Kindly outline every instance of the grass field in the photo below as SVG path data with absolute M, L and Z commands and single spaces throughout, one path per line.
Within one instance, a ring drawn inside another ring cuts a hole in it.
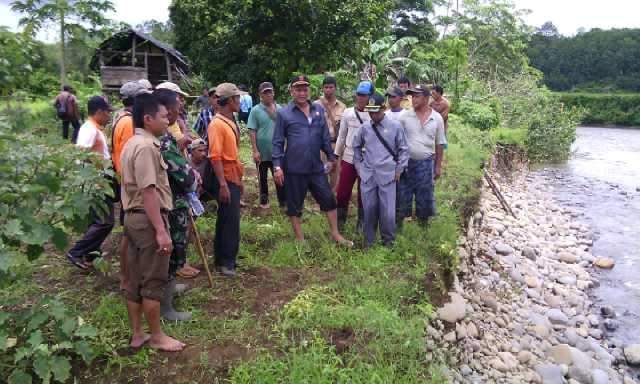
M 103 272 L 85 273 L 69 265 L 61 254 L 51 251 L 48 256 L 23 269 L 20 283 L 0 291 L 0 300 L 21 300 L 25 307 L 44 296 L 55 296 L 71 307 L 76 314 L 98 329 L 98 341 L 94 346 L 98 356 L 90 366 L 77 362 L 72 369 L 78 382 L 187 383 L 207 382 L 256 383 L 445 383 L 439 364 L 426 360 L 425 325 L 443 299 L 446 287 L 457 266 L 456 242 L 460 235 L 464 216 L 470 213 L 478 198 L 483 165 L 491 149 L 491 140 L 482 132 L 462 126 L 451 126 L 443 178 L 437 182 L 438 216 L 426 228 L 411 222 L 406 223 L 393 248 L 375 247 L 363 252 L 362 241 L 354 231 L 353 208 L 346 232 L 358 245 L 353 249 L 340 248 L 330 241 L 325 218 L 310 200 L 306 206 L 302 225 L 308 239 L 304 245 L 295 242 L 286 217 L 276 208 L 264 212 L 257 207 L 257 181 L 255 168 L 246 166 L 246 206 L 242 212 L 239 275 L 235 280 L 214 276 L 214 289 L 209 288 L 204 272 L 194 280 L 185 281 L 192 288 L 176 302 L 179 309 L 193 311 L 193 320 L 182 323 L 164 323 L 165 331 L 189 344 L 185 351 L 175 354 L 159 353 L 147 348 L 135 353 L 128 349 L 129 328 L 123 299 L 118 290 L 117 261 L 108 259 L 99 269 Z M 207 252 L 211 256 L 216 216 L 210 213 L 196 221 Z M 122 229 L 118 226 L 103 247 L 112 257 L 116 252 Z M 243 137 L 242 158 L 249 164 L 248 139 Z M 192 246 L 188 255 L 192 264 L 202 266 Z

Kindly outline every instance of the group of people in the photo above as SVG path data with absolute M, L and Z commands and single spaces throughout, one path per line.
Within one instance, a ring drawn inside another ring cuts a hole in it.
M 125 292 L 132 331 L 131 346 L 137 348 L 148 342 L 151 347 L 167 351 L 179 351 L 186 345 L 162 333 L 160 319 L 187 320 L 191 313 L 175 311 L 173 297 L 187 288 L 175 280 L 181 270 L 185 277 L 199 272 L 185 263 L 190 226 L 203 209 L 199 199 L 215 198 L 218 202 L 214 247 L 215 267 L 224 276 L 235 277 L 240 240 L 240 219 L 244 169 L 239 154 L 241 136 L 236 117 L 241 117 L 246 93 L 230 82 L 207 90 L 207 105 L 203 105 L 193 130 L 187 128 L 184 106 L 186 94 L 176 84 L 165 82 L 153 88 L 146 80 L 125 83 L 119 91 L 123 109 L 114 114 L 110 144 L 103 129 L 112 119 L 113 108 L 103 96 L 92 96 L 87 103 L 88 119 L 78 130 L 76 145 L 99 154 L 104 168 L 111 162 L 117 176 L 114 180 L 116 196 L 105 201 L 110 213 L 104 216 L 92 211 L 92 221 L 86 233 L 67 253 L 67 259 L 79 268 L 88 269 L 95 258 L 100 256 L 100 247 L 114 226 L 114 202 L 121 201 L 120 220 L 125 230 L 120 246 L 121 288 Z M 358 184 L 358 226 L 364 230 L 366 247 L 374 245 L 378 228 L 385 246 L 393 243 L 397 227 L 411 214 L 414 199 L 418 221 L 425 222 L 435 214 L 434 180 L 440 176 L 446 137 L 447 102 L 440 87 L 413 86 L 404 78 L 383 96 L 376 94 L 372 82 L 362 80 L 355 91 L 355 107 L 348 108 L 336 98 L 337 80 L 329 76 L 323 80 L 322 97 L 312 103 L 308 77 L 294 76 L 288 85 L 292 102 L 282 106 L 275 103 L 275 89 L 272 83 L 264 82 L 257 87 L 261 103 L 249 106 L 246 118 L 253 158 L 258 171 L 261 208 L 269 208 L 268 172 L 272 173 L 279 205 L 289 218 L 296 240 L 305 241 L 300 221 L 308 191 L 327 217 L 331 238 L 340 245 L 352 248 L 353 242 L 341 236 L 354 184 Z M 143 333 L 142 313 L 149 323 L 150 335 Z

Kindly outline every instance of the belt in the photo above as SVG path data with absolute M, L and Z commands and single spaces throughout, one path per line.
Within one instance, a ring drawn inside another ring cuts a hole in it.
M 146 213 L 146 212 L 144 208 L 134 208 L 126 210 L 125 209 L 125 213 Z M 165 208 L 161 208 L 160 210 L 161 214 L 165 214 L 165 215 L 170 213 L 170 210 Z

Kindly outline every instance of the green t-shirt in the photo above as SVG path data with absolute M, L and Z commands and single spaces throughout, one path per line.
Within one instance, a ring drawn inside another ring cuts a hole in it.
M 259 153 L 262 161 L 272 161 L 272 140 L 276 116 L 275 112 L 272 117 L 266 107 L 261 103 L 252 108 L 248 119 L 247 128 L 256 131 L 256 140 Z M 276 104 L 276 110 L 281 108 Z

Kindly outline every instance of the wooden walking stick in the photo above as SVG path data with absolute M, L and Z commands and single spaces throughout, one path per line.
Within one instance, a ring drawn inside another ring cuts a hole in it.
M 210 287 L 213 288 L 213 280 L 212 275 L 209 268 L 208 263 L 201 241 L 199 233 L 195 225 L 195 221 L 190 210 L 189 215 L 190 225 L 193 233 L 196 240 L 196 245 L 200 256 L 203 262 L 205 270 L 206 270 Z
M 214 285 L 213 282 L 213 278 L 209 268 L 208 262 L 204 251 L 199 233 L 195 225 L 195 221 L 192 213 L 190 208 L 189 211 L 189 223 L 193 234 L 196 240 L 196 246 L 199 254 L 201 258 L 208 277 L 209 284 L 212 289 Z M 186 148 L 183 151 L 183 156 L 188 160 L 188 154 Z

